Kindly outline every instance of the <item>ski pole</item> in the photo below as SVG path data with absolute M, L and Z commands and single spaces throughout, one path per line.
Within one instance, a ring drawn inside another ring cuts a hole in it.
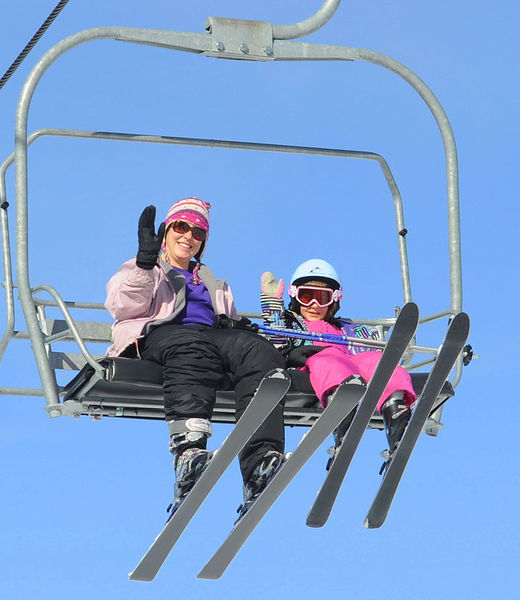
M 315 332 L 308 332 L 286 328 L 274 328 L 258 327 L 258 333 L 268 335 L 278 336 L 331 343 L 335 344 L 344 345 L 371 346 L 379 348 L 384 348 L 386 342 L 382 342 L 374 340 L 364 340 L 343 335 L 338 335 Z

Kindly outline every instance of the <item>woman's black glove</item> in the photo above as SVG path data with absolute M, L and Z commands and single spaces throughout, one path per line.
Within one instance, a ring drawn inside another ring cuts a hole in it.
M 136 259 L 137 266 L 150 271 L 157 263 L 159 253 L 164 236 L 165 224 L 161 222 L 157 234 L 155 234 L 155 220 L 156 210 L 155 206 L 151 205 L 144 209 L 139 219 L 138 232 L 138 251 Z
M 320 346 L 307 345 L 303 345 L 298 347 L 290 349 L 286 354 L 287 367 L 301 367 L 305 366 L 307 359 L 325 348 Z
M 247 317 L 240 317 L 240 319 L 233 319 L 224 314 L 220 314 L 222 315 L 218 315 L 217 320 L 216 326 L 223 329 L 244 329 L 253 331 L 257 332 L 258 328 L 258 324 L 251 322 Z

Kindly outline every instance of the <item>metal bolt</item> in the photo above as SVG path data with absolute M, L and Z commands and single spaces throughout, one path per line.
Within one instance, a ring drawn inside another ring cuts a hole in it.
M 273 54 L 273 48 L 270 46 L 266 46 L 264 49 L 265 54 L 268 56 L 272 56 Z
M 249 53 L 249 49 L 246 43 L 242 43 L 240 46 L 240 49 L 242 53 L 247 54 Z
M 218 42 L 217 42 L 215 47 L 218 52 L 223 52 L 225 49 L 224 43 L 220 41 Z

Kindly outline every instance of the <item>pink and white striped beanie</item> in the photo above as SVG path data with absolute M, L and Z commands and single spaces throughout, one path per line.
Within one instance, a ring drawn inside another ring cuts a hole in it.
M 165 222 L 165 230 L 167 230 L 170 224 L 176 220 L 180 220 L 189 222 L 205 230 L 207 235 L 206 240 L 209 236 L 209 210 L 212 206 L 207 202 L 205 202 L 195 197 L 190 197 L 178 201 L 173 204 L 166 215 Z

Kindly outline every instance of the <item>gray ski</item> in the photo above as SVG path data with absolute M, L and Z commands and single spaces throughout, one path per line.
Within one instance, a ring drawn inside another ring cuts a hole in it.
M 339 386 L 327 407 L 313 425 L 303 437 L 294 452 L 289 457 L 249 509 L 236 524 L 221 546 L 197 576 L 204 579 L 217 579 L 222 575 L 253 530 L 286 487 L 326 438 L 356 407 L 366 388 L 364 384 L 358 379 L 354 379 Z
M 133 580 L 150 581 L 154 578 L 171 550 L 190 521 L 202 503 L 209 494 L 218 480 L 259 427 L 272 412 L 282 399 L 290 387 L 291 381 L 286 372 L 281 369 L 274 369 L 264 377 L 249 405 L 220 448 L 215 454 L 190 492 L 182 503 L 177 509 L 129 577 Z
M 376 407 L 377 403 L 416 330 L 418 324 L 419 312 L 416 303 L 410 302 L 402 308 L 376 369 L 369 383 L 365 394 L 361 402 L 342 442 L 333 459 L 325 480 L 317 495 L 316 499 L 308 514 L 306 525 L 312 527 L 322 527 L 328 519 L 347 471 Z
M 364 522 L 364 526 L 368 528 L 378 528 L 383 524 L 386 518 L 398 486 L 413 450 L 439 394 L 466 342 L 469 332 L 469 318 L 466 314 L 461 312 L 455 316 L 451 322 L 444 341 L 418 401 L 402 438 L 396 449 L 390 457 L 380 487 Z

